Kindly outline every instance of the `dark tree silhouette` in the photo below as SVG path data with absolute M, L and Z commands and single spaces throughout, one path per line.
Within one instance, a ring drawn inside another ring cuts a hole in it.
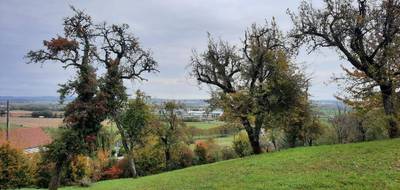
M 295 41 L 297 45 L 308 44 L 312 51 L 322 47 L 330 47 L 336 49 L 342 57 L 352 64 L 353 69 L 344 69 L 352 81 L 349 91 L 358 99 L 362 99 L 362 95 L 368 95 L 378 87 L 381 94 L 382 104 L 388 119 L 388 133 L 391 138 L 399 136 L 398 122 L 395 118 L 397 113 L 396 102 L 398 99 L 396 91 L 399 87 L 400 71 L 399 63 L 400 57 L 398 51 L 400 47 L 400 1 L 396 0 L 373 1 L 359 0 L 325 0 L 323 9 L 318 9 L 314 8 L 311 3 L 304 1 L 300 5 L 298 14 L 290 12 L 294 25 L 291 35 Z

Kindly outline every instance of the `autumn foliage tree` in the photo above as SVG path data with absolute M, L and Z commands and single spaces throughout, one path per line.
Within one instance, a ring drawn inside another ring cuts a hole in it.
M 254 153 L 258 154 L 262 152 L 260 141 L 260 137 L 261 129 L 266 126 L 267 115 L 273 112 L 278 112 L 287 110 L 293 105 L 297 96 L 301 96 L 305 94 L 305 88 L 308 84 L 303 75 L 291 62 L 290 57 L 291 53 L 285 45 L 284 38 L 274 21 L 269 25 L 261 26 L 253 25 L 245 34 L 244 40 L 240 49 L 223 41 L 216 42 L 210 36 L 207 50 L 203 53 L 199 54 L 195 52 L 192 57 L 190 65 L 192 69 L 191 75 L 198 80 L 199 83 L 210 85 L 214 90 L 220 106 L 224 109 L 225 114 L 230 118 L 241 123 L 246 131 Z
M 135 148 L 140 144 L 143 143 L 141 140 L 150 133 L 149 127 L 152 117 L 151 113 L 150 108 L 146 103 L 148 98 L 143 92 L 137 91 L 135 99 L 128 102 L 123 106 L 121 111 L 116 119 L 117 126 L 119 130 L 121 137 L 121 141 L 126 153 L 130 173 L 132 177 L 137 177 L 137 172 L 134 159 Z
M 352 68 L 345 68 L 348 84 L 347 92 L 352 96 L 349 98 L 357 101 L 362 100 L 375 92 L 380 92 L 382 105 L 385 111 L 388 121 L 388 133 L 391 138 L 399 136 L 398 122 L 396 118 L 398 111 L 397 107 L 400 71 L 399 63 L 400 57 L 398 51 L 400 47 L 400 1 L 396 0 L 371 1 L 363 0 L 324 0 L 324 7 L 320 9 L 314 8 L 311 2 L 306 1 L 302 1 L 297 14 L 290 12 L 294 25 L 291 35 L 297 45 L 304 44 L 308 44 L 311 51 L 324 47 L 329 47 L 337 50 L 342 58 L 347 60 L 352 66 Z
M 104 65 L 106 69 L 106 74 L 100 80 L 100 96 L 106 100 L 107 116 L 111 121 L 115 122 L 122 139 L 123 145 L 128 157 L 128 162 L 130 166 L 131 176 L 135 178 L 137 174 L 133 158 L 133 145 L 138 137 L 131 135 L 132 131 L 137 131 L 144 127 L 145 123 L 138 125 L 141 122 L 146 122 L 145 118 L 136 117 L 132 118 L 126 118 L 128 114 L 144 114 L 141 112 L 146 110 L 146 106 L 144 101 L 145 96 L 138 91 L 135 104 L 131 103 L 127 103 L 128 97 L 124 84 L 124 80 L 146 80 L 142 75 L 146 73 L 156 72 L 157 63 L 153 60 L 150 50 L 144 50 L 140 45 L 138 40 L 133 34 L 129 32 L 129 27 L 127 24 L 117 25 L 108 25 L 104 23 L 96 26 L 100 40 L 100 50 L 95 53 L 96 60 Z M 141 115 L 144 117 L 147 115 Z
M 107 118 L 115 119 L 121 109 L 121 105 L 127 100 L 127 96 L 123 82 L 124 79 L 144 79 L 140 76 L 145 72 L 155 71 L 156 63 L 152 58 L 150 52 L 144 50 L 140 47 L 137 39 L 128 31 L 129 27 L 127 24 L 119 25 L 95 24 L 90 16 L 83 12 L 72 7 L 75 15 L 64 19 L 64 35 L 54 38 L 43 43 L 44 48 L 36 51 L 30 51 L 26 56 L 29 63 L 60 62 L 63 64 L 63 68 L 68 69 L 73 68 L 76 72 L 76 77 L 66 83 L 61 85 L 59 90 L 61 102 L 69 95 L 75 94 L 76 98 L 66 106 L 64 123 L 68 129 L 48 147 L 47 155 L 50 160 L 55 162 L 55 171 L 48 189 L 57 189 L 60 179 L 61 170 L 77 155 L 82 154 L 91 154 L 96 148 L 96 138 L 97 134 L 101 128 L 101 122 Z M 96 71 L 95 65 L 105 66 L 106 72 L 103 76 L 98 77 Z

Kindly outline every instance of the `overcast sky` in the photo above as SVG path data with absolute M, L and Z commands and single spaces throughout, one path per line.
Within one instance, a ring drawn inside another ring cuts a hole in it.
M 207 88 L 200 89 L 195 81 L 188 76 L 188 71 L 186 67 L 189 62 L 192 49 L 205 50 L 208 31 L 214 36 L 237 44 L 243 38 L 244 30 L 253 23 L 262 23 L 275 17 L 280 27 L 285 31 L 290 30 L 291 22 L 289 16 L 285 13 L 287 9 L 295 10 L 300 1 L 295 0 L 153 0 L 120 0 L 116 1 L 104 0 L 83 0 L 69 1 L 47 0 L 0 0 L 0 96 L 57 96 L 57 84 L 62 83 L 73 76 L 73 72 L 64 71 L 59 63 L 35 64 L 27 65 L 23 57 L 31 49 L 35 50 L 41 48 L 42 41 L 62 33 L 62 19 L 72 14 L 69 5 L 82 9 L 92 16 L 95 22 L 126 23 L 130 25 L 132 31 L 139 39 L 143 47 L 151 50 L 159 64 L 160 73 L 146 76 L 149 82 L 135 83 L 126 83 L 130 91 L 139 88 L 151 96 L 157 98 L 184 98 L 189 99 L 210 97 Z M 307 64 L 307 74 L 312 75 L 312 86 L 310 90 L 313 99 L 333 99 L 333 95 L 339 92 L 335 84 L 328 84 L 333 74 L 341 74 L 340 64 L 347 65 L 345 61 L 338 59 L 336 53 L 332 50 L 324 50 L 310 55 L 303 52 L 298 56 L 297 62 Z M 314 0 L 315 4 L 321 4 L 320 0 Z

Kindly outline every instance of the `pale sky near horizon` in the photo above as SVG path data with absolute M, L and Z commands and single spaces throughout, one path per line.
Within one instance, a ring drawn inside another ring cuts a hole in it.
M 24 55 L 30 50 L 41 49 L 42 41 L 54 37 L 58 34 L 62 34 L 62 19 L 73 14 L 68 6 L 72 5 L 79 9 L 83 9 L 92 16 L 95 22 L 126 23 L 130 25 L 132 31 L 139 39 L 143 47 L 152 51 L 155 58 L 159 64 L 160 73 L 146 76 L 148 82 L 136 83 L 126 83 L 130 91 L 139 88 L 154 98 L 193 99 L 210 97 L 207 88 L 200 89 L 195 81 L 188 76 L 188 65 L 192 50 L 196 49 L 200 52 L 205 49 L 207 41 L 207 31 L 214 36 L 237 44 L 243 39 L 244 31 L 253 23 L 262 24 L 274 16 L 282 30 L 287 31 L 291 28 L 290 18 L 286 13 L 286 9 L 296 10 L 300 1 L 288 0 L 150 0 L 143 1 L 137 0 L 121 0 L 117 1 L 97 0 L 73 0 L 65 1 L 43 0 L 0 0 L 0 96 L 57 96 L 58 83 L 62 83 L 72 77 L 74 73 L 63 70 L 60 64 L 54 63 L 25 65 Z M 350 65 L 344 60 L 340 60 L 334 50 L 323 50 L 316 53 L 308 54 L 302 50 L 296 61 L 307 65 L 307 74 L 312 77 L 312 86 L 310 90 L 313 99 L 334 99 L 333 95 L 340 92 L 335 84 L 330 84 L 330 78 L 341 73 L 340 65 Z M 317 4 L 321 4 L 321 0 L 312 0 Z

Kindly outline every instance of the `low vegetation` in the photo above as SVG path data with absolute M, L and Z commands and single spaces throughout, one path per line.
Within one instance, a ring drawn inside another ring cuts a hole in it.
M 135 179 L 124 179 L 105 181 L 94 184 L 88 188 L 81 188 L 84 189 L 94 189 L 99 190 L 113 189 L 117 190 L 144 189 L 245 189 L 340 189 L 397 189 L 400 185 L 400 162 L 399 158 L 400 152 L 400 139 L 390 140 L 341 145 L 332 145 L 304 148 L 298 148 L 286 150 L 269 154 L 265 154 L 200 166 L 193 167 L 186 169 Z M 68 187 L 62 189 L 81 189 L 77 187 Z

